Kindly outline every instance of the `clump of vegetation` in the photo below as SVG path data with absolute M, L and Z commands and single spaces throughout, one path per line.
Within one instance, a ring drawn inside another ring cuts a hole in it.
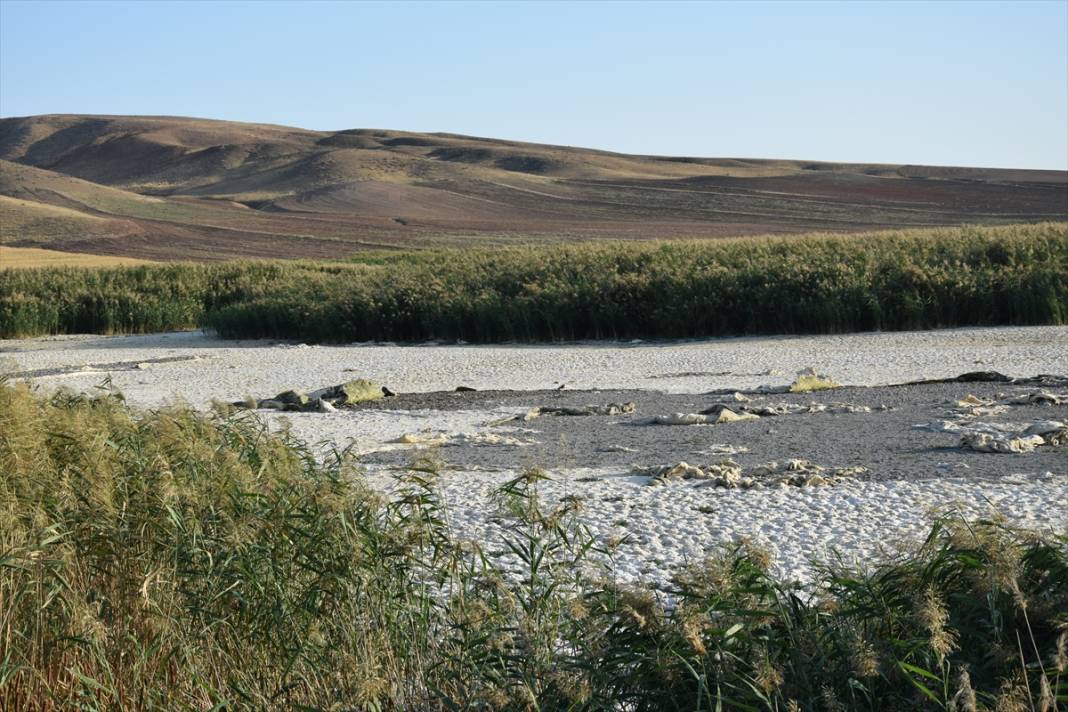
M 473 342 L 560 340 L 599 338 L 701 337 L 738 334 L 821 333 L 1004 324 L 1062 324 L 1068 317 L 1068 223 L 1048 223 L 1022 226 L 922 230 L 845 236 L 835 235 L 694 242 L 585 243 L 580 245 L 434 251 L 364 255 L 352 263 L 242 263 L 130 267 L 98 270 L 60 269 L 0 271 L 0 337 L 51 333 L 130 333 L 208 326 L 224 337 L 268 337 L 319 341 L 461 339 Z
M 1051 710 L 1068 703 L 1068 539 L 1016 531 L 997 522 L 939 521 L 918 551 L 862 572 L 827 568 L 809 593 L 773 580 L 766 555 L 740 542 L 678 577 L 668 595 L 617 584 L 611 577 L 612 552 L 585 531 L 574 499 L 547 511 L 536 492 L 544 474 L 531 471 L 501 488 L 505 556 L 496 560 L 450 538 L 431 465 L 415 465 L 390 501 L 368 492 L 343 451 L 322 462 L 285 434 L 271 434 L 256 417 L 199 414 L 184 408 L 134 413 L 115 394 L 39 396 L 24 386 L 0 386 L 0 709 L 39 710 L 274 709 L 813 710 L 844 709 Z
M 261 263 L 234 263 L 223 265 L 200 265 L 186 264 L 87 269 L 74 267 L 0 270 L 0 336 L 17 337 L 44 334 L 80 333 L 146 333 L 197 328 L 211 310 L 234 301 L 259 298 L 272 285 L 280 284 L 290 275 L 299 274 L 302 268 L 296 265 Z
M 813 372 L 801 372 L 789 387 L 789 392 L 794 393 L 806 393 L 819 391 L 832 390 L 842 386 L 829 377 Z

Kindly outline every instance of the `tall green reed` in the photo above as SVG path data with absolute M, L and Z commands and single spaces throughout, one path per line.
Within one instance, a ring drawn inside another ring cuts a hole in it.
M 549 506 L 538 491 L 547 474 L 533 469 L 502 486 L 497 495 L 502 534 L 486 548 L 452 537 L 448 511 L 437 492 L 438 466 L 415 462 L 388 497 L 368 490 L 348 452 L 313 453 L 284 433 L 272 434 L 257 417 L 199 413 L 183 408 L 133 412 L 116 393 L 38 395 L 25 386 L 0 385 L 0 709 L 39 710 L 285 709 L 716 710 L 1055 710 L 1068 705 L 1068 537 L 1019 531 L 996 520 L 938 519 L 923 545 L 893 560 L 870 563 L 863 572 L 836 565 L 820 570 L 810 590 L 782 583 L 771 574 L 769 556 L 743 541 L 728 544 L 657 592 L 614 579 L 613 548 L 590 534 L 576 498 Z
M 695 242 L 602 243 L 372 255 L 352 263 L 244 263 L 92 269 L 0 270 L 0 336 L 24 336 L 47 333 L 133 333 L 207 326 L 225 337 L 265 337 L 319 341 L 461 339 L 474 342 L 653 337 L 673 338 L 744 334 L 819 333 L 1003 324 L 1061 324 L 1068 312 L 1068 223 L 910 231 L 845 236 L 822 235 Z

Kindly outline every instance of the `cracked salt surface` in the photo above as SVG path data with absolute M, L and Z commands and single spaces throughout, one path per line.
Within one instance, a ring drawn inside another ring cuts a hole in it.
M 356 455 L 393 450 L 414 450 L 411 446 L 396 441 L 407 435 L 418 434 L 434 435 L 439 434 L 449 437 L 472 435 L 484 430 L 487 420 L 518 415 L 523 410 L 511 407 L 491 410 L 456 411 L 418 410 L 366 410 L 355 413 L 343 410 L 332 413 L 290 413 L 280 414 L 258 411 L 274 428 L 287 427 L 292 435 L 310 445 L 328 449 L 334 446 L 340 449 L 349 448 Z M 495 427 L 494 433 L 514 436 L 527 431 L 521 428 Z
M 755 491 L 702 487 L 682 482 L 661 487 L 646 487 L 647 478 L 627 476 L 617 471 L 579 469 L 548 473 L 552 479 L 538 484 L 545 506 L 557 505 L 565 496 L 576 496 L 582 501 L 581 519 L 602 542 L 629 535 L 615 557 L 614 571 L 619 581 L 663 587 L 678 567 L 700 563 L 716 552 L 717 546 L 745 537 L 771 553 L 773 572 L 786 580 L 806 583 L 813 577 L 813 562 L 841 562 L 863 566 L 920 542 L 929 531 L 933 512 L 959 513 L 973 518 L 1001 513 L 1011 523 L 1038 530 L 1063 532 L 1068 518 L 1068 481 L 1065 477 L 1020 474 L 1005 482 L 971 481 L 958 477 L 917 481 L 847 482 L 831 487 L 788 487 Z M 492 550 L 504 531 L 493 501 L 493 491 L 518 473 L 514 472 L 449 472 L 440 476 L 439 491 L 448 508 L 451 525 L 460 536 L 481 542 Z M 391 490 L 396 473 L 383 469 L 368 474 L 369 481 L 379 489 Z
M 107 375 L 134 406 L 155 407 L 180 399 L 202 409 L 214 399 L 227 401 L 294 388 L 313 389 L 365 376 L 400 393 L 450 391 L 460 385 L 484 389 L 536 390 L 565 383 L 569 389 L 625 389 L 687 394 L 788 384 L 798 370 L 812 365 L 846 385 L 875 385 L 951 376 L 973 370 L 995 370 L 1015 376 L 1068 373 L 1068 327 L 1033 327 L 801 337 L 742 338 L 680 343 L 582 344 L 539 346 L 301 346 L 223 341 L 198 333 L 119 337 L 63 337 L 0 342 L 0 351 L 44 389 L 60 386 L 89 391 Z M 965 479 L 970 469 L 943 462 L 947 453 L 931 454 L 930 475 L 917 479 L 855 480 L 828 487 L 740 490 L 699 487 L 687 482 L 651 488 L 624 468 L 590 469 L 581 462 L 549 473 L 556 479 L 541 486 L 550 502 L 571 494 L 583 498 L 583 519 L 599 537 L 631 536 L 616 555 L 616 572 L 623 580 L 662 585 L 676 567 L 704 559 L 721 544 L 746 536 L 770 550 L 777 574 L 804 581 L 811 577 L 811 560 L 830 560 L 838 551 L 846 561 L 868 562 L 888 548 L 917 541 L 928 531 L 932 510 L 956 507 L 972 517 L 998 510 L 1011 522 L 1033 528 L 1064 531 L 1068 517 L 1068 458 L 1048 476 L 1028 468 L 1030 455 L 988 455 L 1005 463 L 1002 479 Z M 319 414 L 263 414 L 274 428 L 287 424 L 295 436 L 320 447 L 352 445 L 360 453 L 417 449 L 394 441 L 407 434 L 430 433 L 475 443 L 485 432 L 536 440 L 531 430 L 487 424 L 526 412 L 526 408 L 392 409 L 382 408 Z M 456 535 L 482 541 L 488 550 L 503 549 L 491 492 L 529 464 L 518 446 L 507 470 L 477 470 L 461 462 L 441 474 L 440 485 Z M 368 482 L 387 491 L 394 473 L 387 465 L 368 464 Z M 730 430 L 715 431 L 715 440 L 701 446 L 710 453 L 731 451 Z M 622 452 L 635 443 L 617 440 L 604 445 Z M 690 446 L 673 460 L 692 458 Z
M 13 357 L 24 370 L 128 362 L 180 356 L 198 356 L 200 360 L 150 364 L 145 369 L 113 372 L 113 382 L 134 402 L 154 406 L 178 396 L 195 405 L 206 405 L 213 397 L 235 400 L 247 395 L 277 393 L 293 387 L 315 388 L 367 376 L 397 392 L 450 391 L 461 385 L 479 389 L 520 390 L 550 389 L 563 382 L 570 389 L 645 389 L 676 393 L 701 393 L 720 388 L 751 389 L 765 384 L 787 385 L 799 370 L 814 366 L 846 385 L 876 385 L 951 376 L 974 370 L 995 370 L 1020 377 L 1044 373 L 1068 373 L 1068 326 L 983 328 L 792 337 L 752 337 L 683 342 L 628 343 L 604 342 L 557 345 L 479 346 L 293 346 L 264 341 L 247 342 L 225 341 L 197 332 L 115 337 L 83 336 L 0 341 L 0 353 Z M 101 372 L 68 375 L 59 380 L 72 387 L 88 387 L 101 381 Z

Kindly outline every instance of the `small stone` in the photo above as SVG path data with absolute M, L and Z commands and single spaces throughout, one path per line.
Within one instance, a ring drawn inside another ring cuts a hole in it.
M 737 422 L 755 420 L 760 417 L 752 413 L 737 413 L 728 408 L 723 408 L 719 413 L 714 422 L 718 424 L 725 423 Z
M 807 460 L 801 459 L 792 459 L 787 462 L 784 469 L 788 471 L 813 471 L 818 472 L 823 470 L 823 468 Z
M 640 450 L 631 447 L 620 445 L 609 445 L 597 449 L 596 452 L 611 453 L 636 453 Z
M 1024 431 L 1023 435 L 1045 435 L 1062 431 L 1068 426 L 1065 422 L 1053 420 L 1036 421 Z
M 294 405 L 304 406 L 310 402 L 309 396 L 303 392 L 294 390 L 289 390 L 276 395 L 273 400 L 277 401 L 287 406 Z
M 437 445 L 441 445 L 447 443 L 447 436 L 440 433 L 405 433 L 391 442 L 402 444 Z
M 835 389 L 841 386 L 829 377 L 818 373 L 812 368 L 807 368 L 798 372 L 797 377 L 787 390 L 792 393 L 805 393 L 815 391 Z
M 356 404 L 368 401 L 377 400 L 383 398 L 384 394 L 381 387 L 368 380 L 362 379 L 356 379 L 345 382 L 337 387 L 339 394 L 344 396 L 343 404 L 347 405 Z
M 708 424 L 714 421 L 711 417 L 703 414 L 687 413 L 675 413 L 668 415 L 657 415 L 639 422 L 640 424 L 649 425 L 691 425 Z
M 1040 435 L 1033 435 L 1021 437 L 1013 437 L 1006 435 L 994 435 L 982 432 L 966 432 L 961 434 L 961 446 L 970 449 L 981 452 L 998 453 L 1025 453 L 1033 451 L 1037 446 L 1045 444 L 1045 438 Z

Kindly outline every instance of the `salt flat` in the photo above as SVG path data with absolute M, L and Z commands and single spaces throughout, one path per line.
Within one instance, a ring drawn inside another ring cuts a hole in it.
M 580 518 L 602 542 L 623 540 L 614 558 L 614 569 L 620 580 L 662 586 L 679 567 L 699 563 L 715 552 L 717 545 L 745 538 L 771 555 L 773 572 L 787 581 L 809 582 L 814 563 L 841 563 L 863 566 L 896 554 L 924 539 L 936 513 L 970 517 L 1003 517 L 1009 522 L 1035 530 L 1064 532 L 1068 516 L 1068 471 L 1037 476 L 1019 475 L 1003 481 L 974 481 L 961 477 L 937 476 L 920 481 L 849 482 L 833 487 L 820 487 L 738 490 L 677 484 L 652 488 L 639 478 L 621 477 L 617 470 L 574 469 L 548 472 L 552 480 L 541 483 L 539 491 L 547 505 L 555 504 L 565 497 L 577 497 L 582 507 Z M 481 542 L 492 553 L 500 555 L 505 547 L 499 543 L 503 530 L 493 492 L 516 472 L 446 472 L 440 476 L 439 491 L 450 512 L 450 522 L 458 535 Z M 386 490 L 396 485 L 388 478 L 395 473 L 382 470 L 370 478 L 375 485 Z
M 856 388 L 790 397 L 796 403 L 888 404 L 865 413 L 794 415 L 726 425 L 646 428 L 637 424 L 642 417 L 708 406 L 707 391 L 785 385 L 803 368 L 813 366 L 845 385 L 871 387 L 980 370 L 1019 376 L 1068 373 L 1068 327 L 1032 327 L 794 337 L 744 338 L 686 342 L 493 346 L 369 344 L 334 346 L 222 341 L 200 332 L 118 337 L 83 336 L 0 341 L 0 365 L 46 390 L 60 386 L 89 391 L 106 378 L 135 406 L 154 407 L 181 400 L 201 409 L 213 402 L 267 397 L 291 388 L 312 389 L 364 376 L 403 395 L 339 413 L 262 414 L 275 427 L 289 427 L 295 435 L 322 448 L 352 446 L 361 456 L 371 485 L 386 492 L 409 459 L 428 454 L 444 463 L 439 485 L 457 535 L 481 540 L 490 550 L 501 549 L 493 490 L 529 466 L 545 467 L 553 479 L 542 487 L 548 501 L 571 495 L 583 502 L 583 519 L 604 540 L 624 539 L 618 554 L 618 574 L 628 580 L 661 585 L 677 566 L 700 560 L 721 544 L 744 536 L 769 549 L 779 574 L 804 581 L 811 574 L 811 560 L 869 561 L 885 549 L 911 543 L 926 532 L 932 511 L 957 510 L 974 516 L 993 513 L 1029 527 L 1063 532 L 1068 518 L 1068 454 L 1062 446 L 1019 455 L 962 452 L 951 435 L 911 431 L 910 424 L 947 416 L 953 400 L 972 393 L 994 401 L 1003 393 L 997 383 L 909 389 Z M 830 469 L 865 465 L 868 471 L 831 486 L 725 489 L 686 481 L 655 487 L 632 473 L 634 466 L 715 462 L 719 445 L 742 447 L 734 458 L 746 468 L 772 460 L 804 457 Z M 634 400 L 639 412 L 627 417 L 548 418 L 497 425 L 491 424 L 551 401 L 569 405 Z M 1016 407 L 1002 419 L 1068 418 L 1064 405 L 1045 409 Z M 407 434 L 438 442 L 433 448 L 397 442 Z M 479 389 L 477 394 L 452 393 L 460 385 Z
M 829 336 L 751 337 L 684 342 L 586 343 L 559 345 L 395 345 L 307 346 L 261 341 L 223 341 L 199 332 L 133 336 L 69 336 L 19 340 L 0 340 L 0 354 L 14 358 L 22 371 L 125 362 L 144 363 L 145 368 L 129 371 L 110 368 L 112 380 L 134 404 L 154 406 L 178 397 L 200 407 L 214 398 L 234 399 L 248 394 L 275 393 L 286 388 L 327 386 L 362 374 L 399 392 L 451 391 L 458 385 L 497 390 L 537 390 L 564 385 L 574 389 L 645 389 L 676 393 L 699 393 L 718 388 L 745 388 L 790 382 L 797 370 L 815 366 L 845 385 L 876 385 L 956 375 L 966 371 L 998 370 L 1013 376 L 1068 372 L 1068 326 L 976 328 L 914 332 L 865 333 Z M 104 373 L 98 371 L 60 376 L 66 385 L 83 388 L 99 381 Z M 151 360 L 181 356 L 196 360 L 151 364 Z

